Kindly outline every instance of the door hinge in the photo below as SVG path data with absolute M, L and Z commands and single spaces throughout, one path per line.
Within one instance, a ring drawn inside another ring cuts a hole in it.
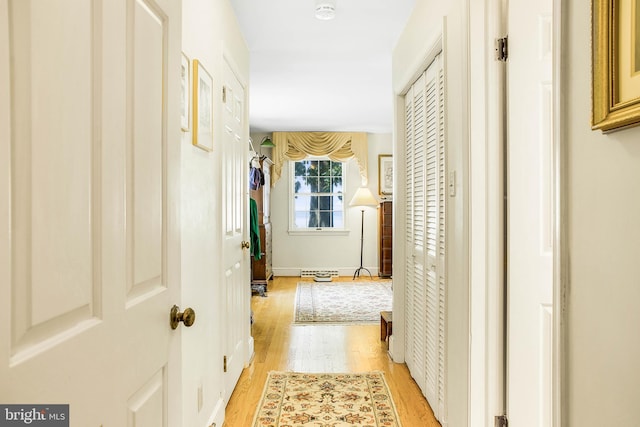
M 508 427 L 508 420 L 506 415 L 495 416 L 495 427 Z
M 496 60 L 503 62 L 506 62 L 508 58 L 508 37 L 503 37 L 505 38 L 500 38 L 496 39 Z
M 223 372 L 227 373 L 227 357 L 226 354 L 223 358 Z
M 226 103 L 226 99 L 227 95 L 226 90 L 226 86 L 223 86 L 222 89 L 222 102 L 225 103 Z

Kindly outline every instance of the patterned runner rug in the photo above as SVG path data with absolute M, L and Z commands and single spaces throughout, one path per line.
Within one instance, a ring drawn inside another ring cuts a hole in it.
M 382 372 L 373 372 L 354 374 L 314 374 L 283 372 L 270 372 L 253 423 L 253 427 L 279 427 L 301 425 L 328 427 L 358 426 L 375 427 L 401 427 L 398 414 Z
M 387 311 L 392 309 L 392 293 L 390 281 L 382 282 L 299 282 L 297 289 L 295 303 L 294 323 L 301 324 L 326 323 L 380 323 L 380 311 Z

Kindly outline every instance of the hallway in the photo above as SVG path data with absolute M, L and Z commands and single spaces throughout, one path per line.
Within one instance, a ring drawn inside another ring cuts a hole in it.
M 440 425 L 434 418 L 430 408 L 404 364 L 394 364 L 387 353 L 386 346 L 379 338 L 379 325 L 327 326 L 292 326 L 294 296 L 297 283 L 302 280 L 311 280 L 297 277 L 278 277 L 269 284 L 268 297 L 264 298 L 257 296 L 252 297 L 254 320 L 252 334 L 255 340 L 255 355 L 249 367 L 244 370 L 226 409 L 225 427 L 246 427 L 251 425 L 255 409 L 259 401 L 268 372 L 272 370 L 308 372 L 359 372 L 379 370 L 384 372 L 404 427 L 435 427 Z

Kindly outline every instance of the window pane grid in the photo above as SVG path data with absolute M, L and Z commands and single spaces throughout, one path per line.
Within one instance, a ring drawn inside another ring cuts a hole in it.
M 293 226 L 298 229 L 344 228 L 343 176 L 343 164 L 326 159 L 295 161 L 293 171 Z

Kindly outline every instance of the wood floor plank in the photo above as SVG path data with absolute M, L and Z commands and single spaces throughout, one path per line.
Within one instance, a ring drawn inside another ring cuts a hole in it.
M 405 364 L 395 364 L 389 357 L 385 343 L 380 340 L 380 325 L 293 325 L 293 307 L 297 282 L 304 280 L 297 277 L 279 277 L 270 282 L 266 298 L 258 296 L 252 297 L 252 307 L 254 314 L 254 323 L 252 327 L 255 349 L 255 355 L 251 363 L 243 372 L 227 406 L 224 427 L 250 427 L 266 381 L 268 371 L 327 372 L 345 372 L 352 373 L 377 370 L 384 372 L 404 427 L 439 427 L 427 402 L 411 377 Z M 352 278 L 339 278 L 347 282 Z

